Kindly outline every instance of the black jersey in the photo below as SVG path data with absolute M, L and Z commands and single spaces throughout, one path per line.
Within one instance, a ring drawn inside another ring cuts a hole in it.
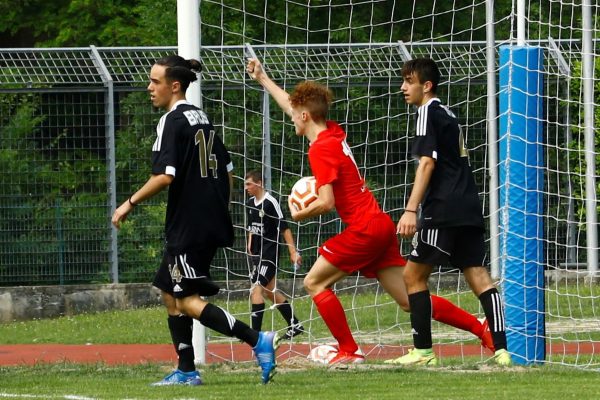
M 416 134 L 412 146 L 412 154 L 417 159 L 423 156 L 431 157 L 436 161 L 434 170 L 426 193 L 422 203 L 421 226 L 425 228 L 432 227 L 473 226 L 484 227 L 482 209 L 477 189 L 470 165 L 468 153 L 460 126 L 456 117 L 447 107 L 443 106 L 438 98 L 434 98 L 418 109 L 416 120 Z
M 157 127 L 157 137 L 153 147 L 152 174 L 171 174 L 174 178 L 169 188 L 165 227 L 165 236 L 167 251 L 180 254 L 192 246 L 205 247 L 219 247 L 233 245 L 233 227 L 228 207 L 229 203 L 230 190 L 228 173 L 233 169 L 230 156 L 228 152 L 205 113 L 197 107 L 185 101 L 178 101 L 169 112 L 162 116 Z
M 277 259 L 279 238 L 281 233 L 289 227 L 283 218 L 283 214 L 280 206 L 276 199 L 269 193 L 265 192 L 263 199 L 259 201 L 255 197 L 251 197 L 246 203 L 248 219 L 248 232 L 252 234 L 251 249 L 252 255 L 261 255 L 266 258 L 271 259 Z

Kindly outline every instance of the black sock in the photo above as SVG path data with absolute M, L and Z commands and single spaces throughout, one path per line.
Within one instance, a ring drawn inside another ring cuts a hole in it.
M 176 316 L 168 315 L 168 325 L 173 343 L 178 357 L 178 369 L 184 372 L 195 371 L 194 357 L 194 350 L 192 344 L 192 329 L 193 319 L 183 315 Z
M 289 302 L 287 300 L 277 306 L 278 309 L 281 314 L 285 320 L 288 324 L 288 326 L 291 326 L 297 323 L 298 321 L 295 317 L 294 319 L 292 308 Z
M 410 306 L 410 318 L 413 331 L 413 342 L 416 349 L 432 349 L 431 320 L 432 308 L 430 294 L 429 290 L 419 292 L 408 295 L 408 298 Z
M 494 343 L 495 350 L 506 349 L 507 345 L 505 329 L 505 320 L 503 307 L 500 296 L 496 288 L 492 288 L 482 293 L 479 297 L 479 299 L 485 314 Z
M 259 331 L 261 330 L 263 318 L 264 313 L 265 305 L 264 303 L 260 303 L 258 304 L 252 304 L 251 307 L 251 323 L 252 329 Z
M 218 332 L 231 337 L 235 337 L 243 341 L 253 347 L 255 347 L 258 341 L 258 331 L 254 330 L 244 323 L 234 318 L 233 316 L 223 309 L 212 304 L 208 303 L 205 307 L 198 320 L 204 325 Z

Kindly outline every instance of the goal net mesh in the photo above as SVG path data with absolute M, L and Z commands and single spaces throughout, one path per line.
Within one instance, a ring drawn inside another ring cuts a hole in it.
M 293 1 L 231 2 L 201 1 L 201 56 L 205 66 L 202 84 L 203 106 L 219 127 L 234 157 L 236 179 L 232 210 L 236 223 L 236 244 L 215 259 L 216 272 L 228 283 L 224 304 L 239 318 L 249 322 L 250 304 L 241 306 L 232 299 L 249 294 L 251 269 L 245 255 L 246 196 L 242 189 L 245 172 L 254 169 L 262 170 L 267 188 L 287 212 L 287 197 L 295 180 L 311 174 L 307 161 L 308 141 L 295 135 L 293 124 L 244 71 L 249 48 L 257 55 L 273 80 L 288 91 L 307 78 L 328 85 L 336 96 L 329 117 L 341 123 L 360 170 L 382 207 L 396 222 L 410 193 L 415 167 L 410 155 L 414 111 L 405 103 L 400 92 L 402 64 L 412 57 L 430 57 L 438 62 L 443 76 L 438 95 L 457 115 L 465 133 L 488 227 L 488 244 L 499 239 L 490 225 L 489 173 L 499 165 L 489 165 L 489 149 L 499 143 L 490 143 L 488 125 L 498 120 L 488 116 L 486 1 L 353 1 L 315 2 Z M 545 55 L 544 82 L 544 143 L 540 143 L 545 154 L 544 231 L 537 233 L 544 246 L 546 282 L 545 288 L 547 362 L 597 367 L 600 334 L 598 285 L 589 276 L 587 261 L 589 249 L 585 230 L 598 228 L 586 225 L 585 190 L 586 158 L 581 77 L 582 39 L 581 5 L 565 1 L 531 2 L 527 6 L 527 44 L 543 47 Z M 375 281 L 353 276 L 335 284 L 357 342 L 376 352 L 388 347 L 411 345 L 409 315 L 398 308 Z M 302 286 L 302 280 L 317 257 L 317 249 L 324 240 L 344 229 L 335 212 L 289 226 L 304 260 L 302 270 L 293 270 L 285 245 L 281 244 L 277 289 L 286 294 L 307 332 L 293 340 L 313 344 L 334 342 Z M 430 282 L 430 290 L 482 318 L 482 310 L 458 271 L 449 265 L 436 266 Z M 489 357 L 472 334 L 433 322 L 434 344 L 450 347 L 458 357 Z M 495 34 L 495 73 L 498 74 L 498 47 L 516 42 L 516 4 L 496 1 L 492 23 Z M 286 325 L 276 308 L 267 309 L 262 328 L 285 332 Z M 410 242 L 401 241 L 402 254 L 408 254 Z M 593 20 L 597 21 L 598 5 L 591 6 Z M 503 284 L 501 271 L 495 276 L 501 290 Z M 503 264 L 501 255 L 491 263 Z M 597 178 L 598 170 L 586 170 Z M 594 23 L 594 39 L 598 31 Z

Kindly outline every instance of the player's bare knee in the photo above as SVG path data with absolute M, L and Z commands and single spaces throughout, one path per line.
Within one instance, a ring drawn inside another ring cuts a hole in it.
M 261 285 L 257 283 L 251 288 L 250 295 L 252 301 L 256 303 L 262 300 L 263 298 L 263 289 Z
M 308 276 L 306 276 L 303 281 L 303 285 L 306 291 L 310 293 L 311 281 Z
M 189 317 L 193 318 L 198 319 L 204 308 L 207 302 L 203 300 L 198 296 L 189 296 L 177 300 L 177 307 L 181 313 Z
M 403 300 L 399 300 L 401 301 L 397 301 L 398 304 L 401 309 L 405 312 L 410 312 L 410 306 L 407 299 L 406 301 Z
M 187 304 L 183 303 L 180 303 L 178 300 L 178 304 L 177 309 L 179 313 L 189 317 L 193 317 L 193 315 L 189 315 L 192 313 L 191 307 L 188 307 Z
M 491 289 L 495 288 L 495 284 L 494 286 L 491 282 L 488 284 L 479 285 L 473 286 L 471 287 L 473 292 L 475 295 L 475 296 L 479 298 L 480 295 L 485 292 Z
M 420 286 L 423 281 L 423 280 L 420 275 L 416 274 L 406 274 L 405 272 L 404 279 L 404 280 L 406 287 L 409 291 L 410 292 L 412 288 L 414 288 L 418 286 Z M 426 279 L 425 282 L 427 282 Z
M 274 292 L 269 290 L 265 290 L 263 293 L 264 297 L 268 299 L 273 303 L 275 303 L 275 299 L 276 297 Z
M 401 309 L 406 312 L 410 312 L 410 306 L 408 301 L 408 297 L 406 293 L 406 289 L 401 290 L 403 291 L 393 290 L 388 291 L 388 294 L 390 294 Z
M 262 287 L 260 284 L 256 283 L 251 287 L 251 294 L 262 294 Z
M 464 268 L 463 272 L 466 280 L 469 285 L 476 296 L 478 296 L 482 293 L 486 291 L 495 287 L 491 278 L 486 268 L 481 266 L 470 267 Z
M 163 303 L 166 309 L 169 316 L 178 316 L 183 313 L 178 309 L 176 299 L 172 296 L 169 294 L 163 291 L 162 295 Z
M 308 274 L 304 279 L 303 284 L 306 291 L 311 296 L 317 293 L 318 293 L 319 289 L 318 282 L 309 275 Z

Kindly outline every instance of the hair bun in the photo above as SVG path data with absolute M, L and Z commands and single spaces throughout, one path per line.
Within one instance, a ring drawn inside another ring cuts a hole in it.
M 186 61 L 189 69 L 197 72 L 201 72 L 202 70 L 202 66 L 201 62 L 195 59 L 190 59 Z

